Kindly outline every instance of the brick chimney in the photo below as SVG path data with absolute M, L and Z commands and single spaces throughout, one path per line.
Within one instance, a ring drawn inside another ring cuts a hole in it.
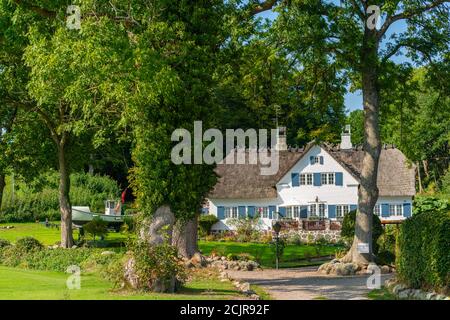
M 347 150 L 352 149 L 351 134 L 351 129 L 350 125 L 346 125 L 341 135 L 341 139 L 340 148 L 342 150 Z

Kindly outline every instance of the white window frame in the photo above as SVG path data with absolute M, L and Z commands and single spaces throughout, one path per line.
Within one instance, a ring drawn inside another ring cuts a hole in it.
M 300 185 L 306 185 L 306 174 L 300 174 Z
M 335 174 L 334 172 L 332 173 L 328 173 L 328 184 L 330 185 L 334 185 L 335 183 Z
M 315 202 L 314 204 L 310 204 L 309 207 L 309 217 L 316 217 L 317 215 L 317 208 Z
M 321 173 L 321 185 L 327 185 L 328 183 L 328 173 Z
M 291 206 L 287 206 L 286 209 L 286 218 L 288 218 L 292 219 L 293 217 L 293 207 Z
M 325 214 L 326 206 L 324 203 L 321 203 L 317 204 L 317 209 L 319 218 L 325 218 Z
M 305 185 L 313 185 L 313 174 L 311 173 L 307 173 L 306 176 L 306 182 L 307 184 Z
M 380 204 L 376 204 L 374 208 L 374 214 L 378 216 L 382 215 L 381 214 L 381 206 Z
M 314 164 L 316 164 L 320 163 L 320 156 L 315 156 L 314 159 Z
M 349 205 L 336 205 L 336 218 L 343 218 L 350 210 Z
M 269 208 L 267 207 L 260 207 L 259 206 L 258 211 L 260 214 L 261 218 L 268 219 L 269 217 Z
M 300 216 L 300 206 L 293 206 L 293 218 L 299 218 Z
M 391 204 L 389 204 L 389 217 L 397 216 L 398 217 L 402 217 L 404 213 L 403 212 L 403 204 L 395 203 Z

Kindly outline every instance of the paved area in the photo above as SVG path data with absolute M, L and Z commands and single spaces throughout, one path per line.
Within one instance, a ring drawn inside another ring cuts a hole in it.
M 372 289 L 368 289 L 366 284 L 368 277 L 364 275 L 340 277 L 320 274 L 316 271 L 318 267 L 306 267 L 304 268 L 280 269 L 281 270 L 269 269 L 261 271 L 234 271 L 226 270 L 230 277 L 237 280 L 244 281 L 261 286 L 270 293 L 274 299 L 289 300 L 306 300 L 322 298 L 337 300 L 346 300 L 367 299 L 367 293 Z M 392 274 L 383 274 L 381 277 L 381 285 L 383 285 L 384 281 L 393 276 Z

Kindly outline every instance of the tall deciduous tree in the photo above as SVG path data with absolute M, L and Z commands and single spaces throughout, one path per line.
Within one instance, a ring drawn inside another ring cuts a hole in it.
M 351 248 L 344 260 L 364 264 L 373 260 L 371 228 L 373 209 L 378 197 L 377 179 L 378 163 L 381 147 L 379 116 L 382 103 L 380 99 L 383 88 L 379 79 L 386 73 L 388 65 L 393 63 L 391 58 L 404 49 L 419 63 L 423 57 L 428 61 L 439 57 L 442 52 L 448 51 L 449 28 L 448 20 L 449 10 L 445 0 L 427 1 L 373 1 L 351 0 L 338 2 L 318 0 L 293 0 L 289 1 L 267 1 L 260 5 L 263 11 L 279 4 L 275 9 L 280 13 L 276 22 L 279 26 L 281 40 L 288 44 L 293 52 L 297 52 L 303 57 L 308 57 L 311 51 L 320 50 L 329 59 L 336 62 L 336 71 L 345 74 L 355 86 L 362 89 L 364 110 L 364 154 L 360 185 L 358 191 L 358 200 L 359 210 L 356 218 L 355 237 Z M 388 35 L 389 30 L 396 21 L 406 21 L 408 29 L 399 35 Z M 379 6 L 383 17 L 381 27 L 377 29 L 374 19 L 375 15 L 372 5 Z M 358 252 L 359 243 L 368 243 L 369 253 Z

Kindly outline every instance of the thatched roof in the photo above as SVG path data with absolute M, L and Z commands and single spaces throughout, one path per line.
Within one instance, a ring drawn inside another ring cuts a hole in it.
M 274 175 L 260 175 L 261 164 L 221 164 L 217 165 L 216 172 L 219 178 L 217 183 L 208 196 L 209 198 L 226 199 L 252 199 L 277 198 L 276 184 L 309 150 L 315 144 L 311 143 L 302 149 L 294 148 L 290 148 L 286 151 L 279 151 L 279 171 Z M 415 193 L 415 167 L 408 164 L 406 158 L 401 151 L 392 146 L 388 148 L 383 148 L 380 157 L 377 182 L 380 196 L 413 196 Z M 351 174 L 359 181 L 361 171 L 364 152 L 361 148 L 354 148 L 350 150 L 340 150 L 336 147 L 324 144 L 319 145 L 331 154 L 331 156 L 335 159 Z

